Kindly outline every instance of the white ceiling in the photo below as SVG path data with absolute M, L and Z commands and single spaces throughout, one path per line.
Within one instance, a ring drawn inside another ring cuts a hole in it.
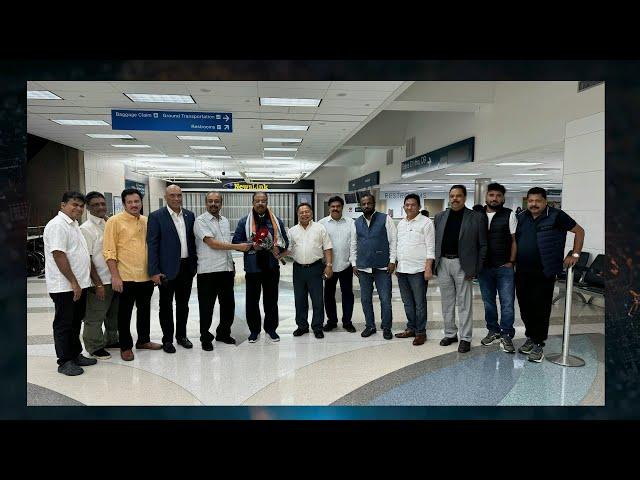
M 290 179 L 306 177 L 342 146 L 345 141 L 362 128 L 414 82 L 396 81 L 304 81 L 112 82 L 31 81 L 27 85 L 28 90 L 49 90 L 64 100 L 28 100 L 27 105 L 29 133 L 93 154 L 107 161 L 119 161 L 151 176 L 174 178 L 191 175 L 195 178 L 217 178 L 224 169 L 228 178 L 240 172 L 251 173 L 247 180 Z M 111 129 L 111 109 L 229 112 L 233 113 L 233 133 L 215 132 L 221 141 L 181 141 L 176 135 L 212 135 L 195 132 L 115 131 Z M 196 104 L 134 103 L 123 93 L 141 93 L 191 95 Z M 259 97 L 306 98 L 319 98 L 323 100 L 318 108 L 302 107 L 264 107 L 259 105 Z M 59 118 L 104 120 L 109 126 L 64 126 L 51 121 Z M 267 124 L 309 125 L 308 131 L 264 131 L 260 125 Z M 136 141 L 89 138 L 87 133 L 118 133 L 132 135 Z M 265 143 L 262 137 L 303 138 L 302 144 Z M 263 147 L 298 146 L 297 152 L 264 152 Z M 191 145 L 223 145 L 227 150 L 192 150 Z M 150 144 L 146 149 L 114 148 L 111 144 Z M 231 155 L 231 159 L 206 159 L 203 155 Z M 284 157 L 295 156 L 293 160 L 264 160 L 264 156 Z M 168 157 L 149 159 L 134 154 L 159 154 Z

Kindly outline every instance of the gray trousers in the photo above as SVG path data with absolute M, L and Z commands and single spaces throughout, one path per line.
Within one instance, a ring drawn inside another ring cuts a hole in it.
M 446 337 L 453 338 L 458 332 L 458 328 L 455 321 L 455 308 L 457 304 L 458 309 L 460 328 L 460 332 L 459 339 L 471 342 L 473 321 L 472 309 L 473 301 L 473 287 L 472 280 L 465 280 L 465 274 L 460 265 L 459 259 L 450 259 L 442 257 L 439 264 L 437 275 L 441 294 L 442 308 L 442 312 L 444 324 L 444 333 Z
M 86 313 L 84 319 L 83 340 L 86 351 L 92 353 L 110 344 L 118 342 L 118 316 L 119 295 L 114 293 L 110 284 L 104 285 L 105 291 L 105 299 L 102 301 L 98 299 L 95 293 L 95 287 L 89 288 L 87 292 L 87 304 Z M 103 323 L 105 328 L 104 334 L 102 329 Z

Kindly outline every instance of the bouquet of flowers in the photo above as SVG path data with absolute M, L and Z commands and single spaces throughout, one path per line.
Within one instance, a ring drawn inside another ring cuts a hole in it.
M 255 247 L 260 247 L 265 250 L 271 251 L 274 246 L 273 238 L 267 227 L 262 227 L 258 228 L 256 232 L 252 232 L 250 238 L 253 243 L 254 248 L 247 253 L 251 254 L 256 254 Z M 280 260 L 284 266 L 286 263 L 281 257 Z

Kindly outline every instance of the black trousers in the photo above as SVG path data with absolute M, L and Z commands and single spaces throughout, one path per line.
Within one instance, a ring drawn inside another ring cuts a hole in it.
M 79 301 L 73 302 L 73 292 L 50 293 L 50 296 L 54 303 L 55 307 L 55 314 L 53 324 L 53 332 L 56 354 L 58 358 L 57 363 L 61 365 L 70 360 L 76 359 L 81 353 L 83 349 L 80 339 L 80 334 L 82 322 L 86 312 L 87 293 L 87 289 L 83 289 Z
M 189 259 L 181 259 L 179 274 L 173 280 L 168 280 L 165 285 L 159 285 L 159 316 L 161 328 L 163 333 L 162 343 L 172 343 L 174 334 L 173 307 L 174 294 L 175 296 L 176 310 L 175 335 L 177 339 L 186 337 L 186 328 L 189 310 L 188 305 L 191 293 L 193 280 L 193 276 L 189 267 Z
M 552 306 L 553 294 L 555 283 L 555 276 L 546 278 L 542 272 L 520 272 L 516 271 L 515 278 L 516 293 L 519 305 L 521 317 L 526 327 L 525 335 L 536 343 L 543 344 L 547 338 L 549 326 L 549 320 Z
M 143 282 L 137 282 L 127 281 L 123 282 L 123 290 L 120 295 L 120 301 L 118 313 L 118 327 L 120 347 L 122 351 L 129 350 L 133 348 L 133 342 L 130 330 L 130 325 L 133 307 L 135 303 L 137 311 L 136 327 L 138 336 L 136 344 L 142 344 L 150 341 L 150 302 L 153 294 L 154 284 L 151 280 Z
M 254 273 L 246 273 L 245 277 L 246 281 L 246 314 L 248 327 L 252 333 L 259 333 L 261 329 L 261 314 L 259 308 L 259 304 L 261 293 L 263 293 L 263 306 L 265 315 L 264 322 L 264 330 L 267 332 L 275 332 L 279 324 L 278 303 L 278 288 L 280 273 L 279 268 L 277 269 Z
M 349 267 L 340 272 L 334 272 L 331 278 L 325 280 L 324 289 L 324 303 L 327 319 L 327 325 L 337 325 L 338 321 L 335 296 L 337 283 L 340 282 L 340 286 L 342 299 L 342 323 L 344 327 L 352 324 L 352 316 L 354 305 L 353 282 L 353 270 L 350 265 Z
M 218 298 L 220 311 L 220 322 L 216 330 L 216 335 L 220 338 L 230 337 L 231 328 L 234 318 L 235 309 L 234 286 L 234 278 L 235 272 L 217 272 L 198 274 L 197 281 L 200 323 L 200 342 L 209 342 L 213 341 L 215 337 L 209 332 L 212 322 L 213 313 L 216 300 Z
M 307 297 L 311 297 L 313 313 L 311 327 L 313 331 L 321 331 L 324 321 L 323 294 L 323 281 L 322 276 L 324 269 L 324 265 L 320 260 L 307 268 L 295 262 L 293 268 L 293 279 L 296 314 L 296 323 L 299 328 L 309 330 L 308 315 L 309 306 Z

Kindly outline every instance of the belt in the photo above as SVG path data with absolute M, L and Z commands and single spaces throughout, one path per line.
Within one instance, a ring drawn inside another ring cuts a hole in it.
M 307 268 L 312 267 L 318 264 L 319 263 L 321 263 L 321 260 L 318 260 L 310 264 L 301 264 L 297 262 L 294 262 L 294 264 L 304 268 Z
M 457 255 L 441 255 L 444 257 L 448 259 L 455 259 L 460 257 Z

